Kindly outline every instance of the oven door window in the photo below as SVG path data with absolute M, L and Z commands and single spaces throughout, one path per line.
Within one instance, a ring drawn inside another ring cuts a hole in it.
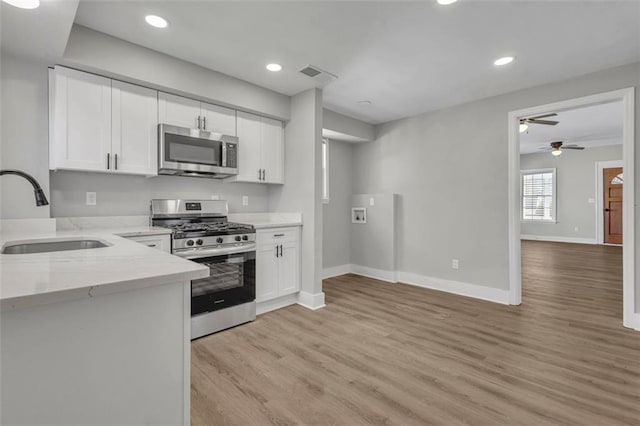
M 212 257 L 193 260 L 208 267 L 210 272 L 209 277 L 191 281 L 192 304 L 192 315 L 204 312 L 208 312 L 248 302 L 255 300 L 255 252 Z
M 165 153 L 164 151 L 165 160 L 179 163 L 196 164 L 200 164 L 212 166 L 220 166 L 222 159 L 222 143 L 217 141 L 195 138 L 189 136 L 165 133 Z

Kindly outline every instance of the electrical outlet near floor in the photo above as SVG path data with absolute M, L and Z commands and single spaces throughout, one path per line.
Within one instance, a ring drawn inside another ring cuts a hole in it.
M 459 260 L 457 259 L 452 259 L 451 262 L 451 268 L 456 270 L 459 269 Z
M 249 197 L 247 196 L 242 196 L 242 205 L 244 206 L 248 206 L 249 202 Z
M 86 192 L 86 205 L 96 205 L 97 201 L 97 199 L 96 192 Z
M 214 200 L 218 200 L 220 199 L 219 195 L 215 194 L 213 195 L 211 195 L 211 199 Z

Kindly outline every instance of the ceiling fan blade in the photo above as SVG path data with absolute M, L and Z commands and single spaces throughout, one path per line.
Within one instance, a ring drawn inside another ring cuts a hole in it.
M 526 120 L 530 123 L 539 124 L 550 125 L 554 126 L 558 124 L 559 123 L 558 121 L 546 120 L 539 120 L 531 118 L 531 119 Z
M 562 146 L 562 149 L 580 150 L 584 150 L 586 148 L 579 146 Z
M 546 114 L 533 117 L 528 117 L 531 119 L 537 119 L 551 117 L 557 116 L 557 114 L 555 113 L 548 113 L 550 114 Z

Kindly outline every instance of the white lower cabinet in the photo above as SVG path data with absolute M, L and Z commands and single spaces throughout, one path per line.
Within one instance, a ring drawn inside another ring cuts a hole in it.
M 140 236 L 124 237 L 128 239 L 165 252 L 171 253 L 171 242 L 170 235 L 148 235 L 144 236 Z
M 257 242 L 256 259 L 256 301 L 259 303 L 300 291 L 300 231 L 298 226 L 290 228 L 278 228 L 258 230 L 256 238 Z

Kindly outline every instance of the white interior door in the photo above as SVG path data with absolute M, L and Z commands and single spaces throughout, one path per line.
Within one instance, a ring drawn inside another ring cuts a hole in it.
M 271 119 L 262 117 L 261 139 L 261 143 L 265 182 L 272 183 L 284 183 L 284 154 L 283 125 L 281 121 Z
M 111 147 L 111 80 L 106 78 L 57 66 L 53 72 L 53 131 L 51 145 L 54 160 L 51 168 L 58 168 L 91 171 L 107 171 L 107 157 L 110 153 Z
M 261 151 L 261 117 L 243 112 L 237 111 L 237 134 L 239 141 L 238 167 L 239 171 L 237 178 L 238 181 L 261 182 L 261 172 L 262 168 Z
M 118 172 L 134 174 L 151 175 L 157 175 L 158 121 L 158 107 L 157 92 L 154 90 L 114 80 L 112 84 L 112 141 L 113 169 Z
M 201 103 L 198 101 L 162 92 L 158 92 L 158 119 L 159 123 L 194 129 L 199 127 L 199 117 L 201 120 Z
M 223 107 L 217 105 L 202 103 L 201 106 L 201 112 L 203 119 L 202 126 L 203 130 L 219 133 L 226 135 L 236 136 L 236 111 L 232 109 Z

